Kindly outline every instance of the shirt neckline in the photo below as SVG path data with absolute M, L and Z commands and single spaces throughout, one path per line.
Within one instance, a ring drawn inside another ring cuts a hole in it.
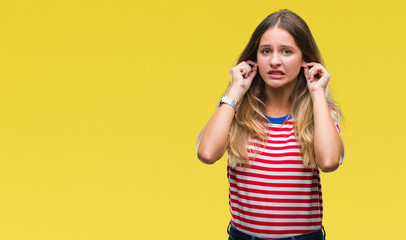
M 277 124 L 286 122 L 286 121 L 291 119 L 292 115 L 291 117 L 291 114 L 288 114 L 288 115 L 281 117 L 275 118 L 265 115 L 270 122 L 273 123 Z

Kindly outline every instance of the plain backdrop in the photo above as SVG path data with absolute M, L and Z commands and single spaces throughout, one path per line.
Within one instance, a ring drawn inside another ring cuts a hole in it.
M 322 175 L 324 206 L 324 222 L 329 240 L 348 239 L 389 239 L 404 234 L 405 198 L 405 89 L 405 15 L 406 5 L 404 1 L 397 0 L 249 1 L 137 1 L 123 0 L 17 1 L 0 1 L 0 240 L 103 239 L 227 239 L 226 229 L 229 219 L 226 156 L 212 166 L 205 165 L 196 158 L 196 141 L 198 134 L 215 110 L 217 104 L 229 81 L 228 71 L 234 65 L 256 26 L 270 13 L 286 7 L 303 17 L 311 29 L 332 77 L 329 86 L 344 115 L 341 127 L 346 149 L 344 164 L 335 172 Z

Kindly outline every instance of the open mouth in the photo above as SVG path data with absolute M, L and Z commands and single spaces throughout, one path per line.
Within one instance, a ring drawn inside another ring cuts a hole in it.
M 268 71 L 268 74 L 273 75 L 286 75 L 282 72 L 284 71 L 276 70 L 272 70 Z
M 282 79 L 285 75 L 283 71 L 279 70 L 271 70 L 267 72 L 269 77 L 273 79 Z

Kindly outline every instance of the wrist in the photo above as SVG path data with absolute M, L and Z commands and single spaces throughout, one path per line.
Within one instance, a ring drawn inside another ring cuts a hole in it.
M 224 94 L 220 101 L 218 105 L 218 109 L 222 104 L 226 104 L 232 107 L 236 113 L 238 110 L 239 106 L 238 102 L 237 102 L 233 99 L 225 95 Z
M 316 89 L 318 90 L 314 90 L 310 91 L 311 98 L 314 100 L 315 99 L 321 97 L 326 98 L 326 94 L 324 89 Z
M 238 89 L 231 88 L 225 95 L 230 98 L 234 100 L 235 102 L 240 103 L 245 93 L 245 92 Z

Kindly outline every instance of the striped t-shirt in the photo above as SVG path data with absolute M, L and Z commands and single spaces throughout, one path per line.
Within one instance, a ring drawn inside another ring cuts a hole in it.
M 245 169 L 241 167 L 228 167 L 229 191 L 229 201 L 232 223 L 238 230 L 254 236 L 270 239 L 292 236 L 314 231 L 322 227 L 323 205 L 319 170 L 311 167 L 304 167 L 300 151 L 300 146 L 294 135 L 294 128 L 292 120 L 286 117 L 278 118 L 268 118 L 270 122 L 265 124 L 268 130 L 268 142 L 264 144 L 252 138 L 247 145 L 250 159 L 250 166 Z M 252 149 L 256 149 L 254 154 Z

